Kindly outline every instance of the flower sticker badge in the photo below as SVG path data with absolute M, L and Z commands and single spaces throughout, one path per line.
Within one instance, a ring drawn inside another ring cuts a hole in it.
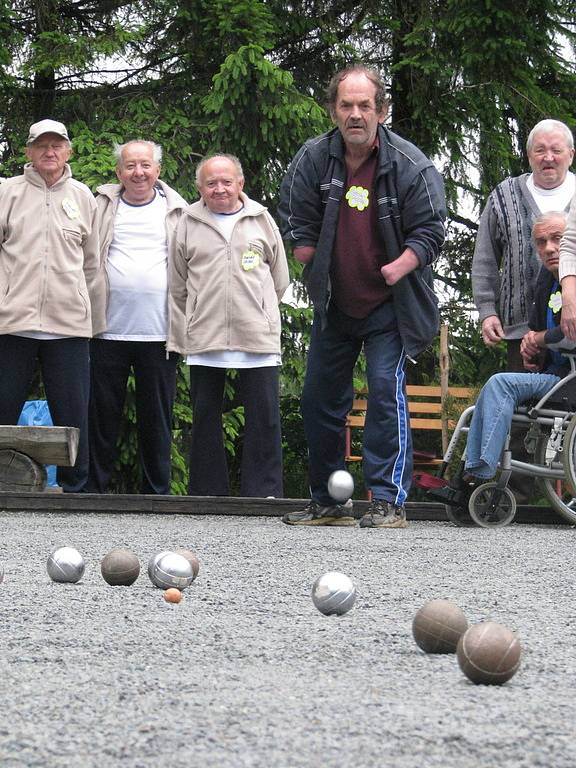
M 555 293 L 551 294 L 549 299 L 548 306 L 552 311 L 555 314 L 561 310 L 562 306 L 562 295 L 560 291 L 556 291 Z
M 249 249 L 241 254 L 241 266 L 244 271 L 249 271 L 255 269 L 259 265 L 260 261 L 260 254 L 253 250 Z
M 361 212 L 369 206 L 369 190 L 359 186 L 352 185 L 347 192 L 345 196 L 349 206 L 356 209 Z
M 64 211 L 69 218 L 74 220 L 79 218 L 80 212 L 77 203 L 73 200 L 67 197 L 62 200 L 62 207 Z

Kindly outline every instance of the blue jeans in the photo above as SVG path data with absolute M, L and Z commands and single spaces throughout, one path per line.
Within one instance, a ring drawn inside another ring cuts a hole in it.
M 362 319 L 350 318 L 332 305 L 329 310 L 327 327 L 322 331 L 318 316 L 314 318 L 302 400 L 302 411 L 309 455 L 309 474 L 312 499 L 322 505 L 335 504 L 327 489 L 327 481 L 333 471 L 344 468 L 344 446 L 345 420 L 353 400 L 353 369 L 363 347 L 366 359 L 369 394 L 363 441 L 363 470 L 366 487 L 374 497 L 400 506 L 405 502 L 412 480 L 412 447 L 405 387 L 405 354 L 399 334 L 393 303 L 387 302 L 376 308 L 368 317 Z
M 560 379 L 554 374 L 524 373 L 500 373 L 493 375 L 483 387 L 477 401 L 471 423 L 467 441 L 465 469 L 476 477 L 487 479 L 494 477 L 510 428 L 515 407 L 530 400 L 538 400 L 552 388 Z

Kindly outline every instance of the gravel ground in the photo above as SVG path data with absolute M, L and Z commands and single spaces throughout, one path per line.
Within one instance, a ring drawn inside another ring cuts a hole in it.
M 290 528 L 271 518 L 0 513 L 3 534 L 0 555 L 7 576 L 0 587 L 1 643 L 0 766 L 108 766 L 299 767 L 391 766 L 400 768 L 455 767 L 572 768 L 575 764 L 574 712 L 576 621 L 573 528 L 517 525 L 500 530 L 459 529 L 447 523 L 414 522 L 404 531 Z M 523 663 L 516 676 L 502 687 L 474 686 L 460 673 L 455 656 L 426 656 L 411 639 L 413 613 L 427 600 L 441 597 L 456 600 L 472 623 L 491 617 L 518 632 L 523 646 Z M 194 548 L 201 561 L 200 574 L 179 605 L 166 604 L 146 576 L 147 559 L 158 550 L 181 547 Z M 310 586 L 326 570 L 342 570 L 354 580 L 359 594 L 355 608 L 344 617 L 323 617 L 311 603 Z M 108 550 L 123 545 L 139 555 L 143 572 L 132 587 L 110 587 L 100 578 L 99 561 Z M 54 584 L 46 576 L 45 561 L 52 548 L 63 545 L 78 547 L 87 561 L 86 573 L 78 585 Z

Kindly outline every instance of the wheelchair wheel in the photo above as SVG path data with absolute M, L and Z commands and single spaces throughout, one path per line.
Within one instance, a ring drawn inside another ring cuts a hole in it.
M 571 489 L 574 494 L 576 494 L 576 416 L 574 416 L 569 423 L 564 437 L 563 444 L 562 460 L 567 484 Z
M 567 479 L 551 479 L 540 477 L 538 481 L 551 507 L 569 522 L 576 524 L 576 496 Z M 537 443 L 534 460 L 536 464 L 564 471 L 565 478 L 569 477 L 566 466 L 567 458 L 566 450 L 568 449 L 573 453 L 576 448 L 574 442 L 575 438 L 571 439 L 573 446 L 569 449 L 568 434 L 567 432 L 563 441 L 565 449 L 562 453 L 562 458 L 559 458 L 555 451 L 550 451 L 548 445 L 549 435 L 543 435 Z
M 449 505 L 445 505 L 445 510 L 447 519 L 458 527 L 475 527 L 475 523 L 472 519 L 467 508 Z
M 514 518 L 516 511 L 516 500 L 513 494 L 507 487 L 500 489 L 500 496 L 495 506 L 491 503 L 497 487 L 497 482 L 489 482 L 479 486 L 472 492 L 469 502 L 469 510 L 471 518 L 480 527 L 502 527 L 508 525 Z

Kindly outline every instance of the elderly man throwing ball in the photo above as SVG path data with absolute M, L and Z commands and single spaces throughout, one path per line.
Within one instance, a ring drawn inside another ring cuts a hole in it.
M 218 155 L 202 160 L 197 169 L 196 180 L 202 199 L 186 208 L 178 227 L 171 277 L 173 314 L 185 317 L 185 331 L 180 339 L 175 336 L 180 324 L 175 322 L 169 341 L 169 348 L 187 355 L 193 411 L 189 490 L 190 495 L 229 495 L 228 475 L 222 431 L 222 406 L 226 369 L 238 369 L 245 416 L 245 429 L 241 469 L 241 496 L 282 496 L 282 468 L 278 368 L 280 364 L 280 315 L 278 305 L 289 283 L 287 262 L 282 241 L 276 224 L 263 206 L 248 198 L 243 191 L 244 178 L 239 159 L 230 155 Z
M 431 342 L 438 330 L 438 313 L 431 268 L 444 239 L 445 200 L 442 180 L 432 162 L 415 146 L 384 127 L 388 104 L 384 85 L 374 70 L 358 65 L 336 74 L 328 87 L 328 107 L 336 128 L 305 143 L 296 155 L 282 184 L 280 212 L 285 238 L 291 242 L 295 257 L 306 265 L 307 288 L 315 309 L 302 401 L 302 410 L 309 454 L 311 501 L 303 511 L 285 514 L 282 521 L 291 525 L 354 525 L 351 507 L 336 503 L 326 485 L 331 472 L 344 467 L 344 425 L 353 397 L 353 369 L 361 351 L 365 352 L 369 393 L 363 447 L 364 480 L 374 499 L 359 525 L 369 528 L 403 528 L 407 525 L 404 505 L 412 480 L 412 448 L 405 385 L 405 358 L 417 356 Z

